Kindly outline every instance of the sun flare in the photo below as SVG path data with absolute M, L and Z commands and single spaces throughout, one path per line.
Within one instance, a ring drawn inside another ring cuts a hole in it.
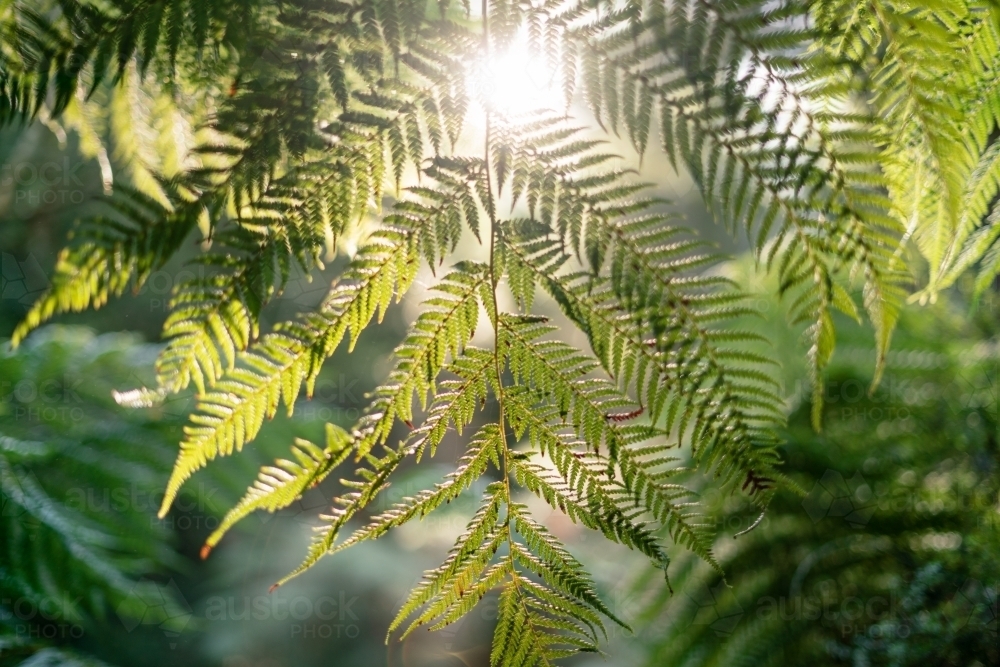
M 473 99 L 491 112 L 510 117 L 520 116 L 546 110 L 555 111 L 562 110 L 565 105 L 559 68 L 542 53 L 535 52 L 531 47 L 526 34 L 522 30 L 505 50 L 472 63 L 467 72 L 467 86 Z

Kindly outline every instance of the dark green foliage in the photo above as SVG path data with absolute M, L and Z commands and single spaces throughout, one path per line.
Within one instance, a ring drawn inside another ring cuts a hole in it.
M 431 512 L 485 476 L 491 481 L 479 511 L 442 568 L 431 572 L 402 612 L 437 628 L 459 619 L 491 588 L 502 587 L 493 664 L 546 665 L 577 650 L 595 651 L 607 612 L 579 564 L 527 514 L 517 492 L 533 493 L 578 522 L 643 554 L 667 571 L 665 534 L 716 567 L 711 534 L 676 481 L 683 449 L 693 467 L 751 500 L 758 517 L 788 480 L 779 470 L 778 435 L 785 407 L 766 340 L 743 323 L 755 312 L 738 288 L 715 271 L 718 260 L 680 227 L 670 204 L 652 197 L 585 128 L 554 110 L 514 118 L 496 108 L 487 91 L 468 91 L 471 72 L 524 35 L 531 51 L 545 54 L 559 70 L 567 106 L 585 100 L 598 127 L 628 139 L 640 157 L 658 142 L 673 166 L 690 174 L 715 216 L 735 233 L 742 228 L 759 263 L 776 278 L 794 325 L 805 325 L 815 427 L 823 412 L 822 374 L 835 348 L 834 311 L 871 320 L 876 335 L 872 386 L 878 385 L 907 284 L 923 271 L 907 250 L 912 243 L 929 268 L 924 298 L 931 299 L 969 265 L 982 264 L 981 287 L 995 276 L 996 100 L 997 14 L 985 3 L 678 1 L 483 3 L 483 14 L 470 21 L 471 8 L 400 0 L 250 2 L 0 1 L 0 123 L 65 121 L 82 132 L 88 111 L 129 84 L 149 93 L 190 141 L 172 171 L 148 165 L 134 188 L 115 186 L 109 217 L 82 221 L 46 292 L 14 334 L 14 344 L 55 314 L 98 306 L 145 281 L 187 242 L 199 242 L 199 277 L 176 287 L 154 386 L 119 393 L 120 403 L 149 408 L 193 384 L 199 395 L 159 514 L 164 515 L 186 479 L 214 459 L 240 451 L 280 407 L 310 394 L 323 363 L 404 297 L 425 265 L 434 277 L 434 289 L 362 418 L 348 431 L 330 426 L 325 445 L 297 442 L 291 459 L 266 468 L 204 551 L 236 520 L 256 508 L 279 511 L 350 458 L 359 466 L 326 519 L 297 575 L 323 556 Z M 474 431 L 453 475 L 338 541 L 408 458 L 434 457 L 447 431 Z M 361 242 L 320 306 L 261 334 L 262 311 L 296 271 L 308 272 L 334 258 L 345 237 Z M 590 350 L 575 349 L 532 307 L 543 292 L 588 339 Z M 395 185 L 396 200 L 383 212 L 384 186 Z M 472 346 L 477 330 L 491 335 L 491 346 Z M 469 134 L 481 148 L 462 156 Z M 505 289 L 516 303 L 503 313 Z M 486 121 L 470 129 L 473 110 Z M 462 239 L 483 249 L 474 258 Z M 394 441 L 400 422 L 411 432 Z
M 804 497 L 780 494 L 771 505 L 765 521 L 756 530 L 734 542 L 723 536 L 718 545 L 730 590 L 717 573 L 689 558 L 677 566 L 672 597 L 663 590 L 647 609 L 642 634 L 649 652 L 647 664 L 902 665 L 984 665 L 997 663 L 997 586 L 1000 579 L 996 501 L 1000 486 L 1000 460 L 997 449 L 997 355 L 977 343 L 996 334 L 995 313 L 969 322 L 950 301 L 923 312 L 904 312 L 894 351 L 889 353 L 884 384 L 872 398 L 862 391 L 872 377 L 868 361 L 873 353 L 856 330 L 847 335 L 850 352 L 834 357 L 825 391 L 828 399 L 822 436 L 812 432 L 804 406 L 792 415 L 783 451 L 794 480 L 809 493 Z M 731 499 L 719 498 L 710 515 L 725 526 L 748 520 L 747 510 Z
M 39 638 L 72 636 L 110 614 L 141 620 L 146 610 L 139 596 L 161 592 L 147 576 L 179 566 L 180 560 L 171 545 L 171 528 L 155 520 L 148 500 L 170 465 L 170 444 L 179 429 L 179 418 L 154 421 L 140 415 L 119 417 L 110 393 L 115 386 L 132 380 L 135 366 L 148 364 L 156 350 L 138 345 L 130 337 L 108 334 L 98 337 L 83 329 L 49 328 L 26 343 L 18 352 L 0 351 L 0 375 L 3 379 L 0 401 L 0 563 L 0 592 L 3 602 L 0 618 L 0 651 L 12 659 L 43 651 L 37 658 L 72 664 L 74 659 L 45 648 Z M 161 609 L 170 617 L 170 606 Z

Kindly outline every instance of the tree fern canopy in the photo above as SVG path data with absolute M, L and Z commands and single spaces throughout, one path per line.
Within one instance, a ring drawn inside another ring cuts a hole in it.
M 159 513 L 164 516 L 186 480 L 219 457 L 234 455 L 257 436 L 264 420 L 310 396 L 324 362 L 342 345 L 349 348 L 429 271 L 431 289 L 366 412 L 350 429 L 329 425 L 325 443 L 292 442 L 291 458 L 267 467 L 205 545 L 205 556 L 235 522 L 258 508 L 276 512 L 336 470 L 344 485 L 294 577 L 327 555 L 422 517 L 487 479 L 479 509 L 441 567 L 428 572 L 401 611 L 391 631 L 453 624 L 493 588 L 501 590 L 492 664 L 545 666 L 579 651 L 597 651 L 607 623 L 620 624 L 581 565 L 529 512 L 523 498 L 531 493 L 583 526 L 640 553 L 669 575 L 668 547 L 679 543 L 718 569 L 712 535 L 677 476 L 684 466 L 708 474 L 719 487 L 745 494 L 762 513 L 779 487 L 796 488 L 782 472 L 776 433 L 786 412 L 773 349 L 745 322 L 756 314 L 753 303 L 718 268 L 721 260 L 681 224 L 680 210 L 635 175 L 645 155 L 655 150 L 692 179 L 713 217 L 746 241 L 808 339 L 813 425 L 821 426 L 823 373 L 836 346 L 835 312 L 869 320 L 876 344 L 872 383 L 878 385 L 901 305 L 907 298 L 928 302 L 971 269 L 982 292 L 1000 272 L 1000 87 L 1000 10 L 988 1 L 762 2 L 754 0 L 484 0 L 480 6 L 395 0 L 257 2 L 253 0 L 0 0 L 0 125 L 40 122 L 77 131 L 105 161 L 104 137 L 129 146 L 127 178 L 107 174 L 103 215 L 80 220 L 45 292 L 13 334 L 14 345 L 52 316 L 96 307 L 143 284 L 186 246 L 197 244 L 196 275 L 173 289 L 154 386 L 121 388 L 119 403 L 145 408 L 192 387 L 198 396 Z M 402 464 L 433 457 L 450 430 L 463 438 L 464 453 L 441 483 L 365 519 L 368 510 Z M 321 305 L 262 332 L 262 312 L 296 273 L 321 269 L 341 253 L 349 257 Z M 495 67 L 520 49 L 552 75 L 545 109 L 505 104 Z M 560 321 L 538 313 L 541 298 L 559 307 Z

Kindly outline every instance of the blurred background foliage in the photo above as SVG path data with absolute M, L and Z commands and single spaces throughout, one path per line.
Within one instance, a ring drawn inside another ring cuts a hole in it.
M 1000 473 L 998 453 L 998 324 L 993 303 L 984 303 L 971 317 L 963 313 L 968 302 L 940 300 L 936 305 L 905 311 L 881 385 L 870 394 L 873 352 L 862 329 L 847 327 L 827 377 L 823 432 L 812 431 L 808 405 L 793 406 L 783 450 L 788 472 L 805 495 L 779 494 L 756 530 L 736 539 L 731 536 L 753 521 L 734 496 L 706 498 L 710 518 L 724 529 L 717 550 L 726 578 L 688 557 L 675 568 L 673 597 L 660 589 L 642 610 L 646 665 L 1000 665 L 997 635 L 997 584 L 1000 579 Z M 640 576 L 635 589 L 649 593 L 648 579 Z
M 148 384 L 170 290 L 187 268 L 182 257 L 154 276 L 144 288 L 99 311 L 70 315 L 34 335 L 15 353 L 0 347 L 0 665 L 100 664 L 265 667 L 322 665 L 487 666 L 495 600 L 484 599 L 477 614 L 439 633 L 418 633 L 403 643 L 384 644 L 384 631 L 406 592 L 448 548 L 472 509 L 457 501 L 445 514 L 331 559 L 270 596 L 267 587 L 299 562 L 313 518 L 337 488 L 328 480 L 286 512 L 250 518 L 222 543 L 207 561 L 198 559 L 200 545 L 264 463 L 286 455 L 289 434 L 318 441 L 327 420 L 349 427 L 365 404 L 365 394 L 388 372 L 388 355 L 404 334 L 405 315 L 423 299 L 419 290 L 362 337 L 353 355 L 340 351 L 325 367 L 313 401 L 300 401 L 293 416 L 279 415 L 251 446 L 255 456 L 231 458 L 196 477 L 179 506 L 164 522 L 154 516 L 190 404 L 187 396 L 148 412 L 118 409 L 110 392 Z M 971 316 L 963 296 L 905 312 L 885 378 L 874 395 L 867 394 L 873 365 L 870 333 L 846 324 L 828 379 L 823 432 L 810 428 L 801 341 L 787 325 L 781 303 L 761 301 L 768 319 L 756 323 L 781 353 L 790 414 L 784 453 L 803 495 L 781 493 L 759 525 L 746 536 L 732 537 L 757 521 L 737 496 L 704 497 L 706 520 L 720 523 L 717 551 L 727 579 L 681 553 L 671 571 L 673 594 L 638 560 L 553 513 L 548 523 L 597 577 L 614 611 L 633 624 L 637 636 L 615 635 L 605 656 L 578 659 L 577 664 L 664 665 L 828 665 L 1000 665 L 997 645 L 998 527 L 998 316 L 989 296 Z M 0 340 L 4 339 L 44 287 L 62 239 L 105 189 L 109 171 L 119 178 L 127 147 L 104 154 L 38 124 L 0 133 Z M 264 315 L 264 326 L 318 303 L 342 260 L 311 277 L 297 275 Z M 665 177 L 667 166 L 650 157 L 643 171 L 688 210 L 691 225 L 729 251 L 739 251 L 705 215 L 685 182 Z M 438 478 L 460 451 L 454 438 L 443 446 L 440 467 L 411 468 L 374 509 L 378 511 Z M 735 280 L 764 295 L 750 260 L 731 266 Z

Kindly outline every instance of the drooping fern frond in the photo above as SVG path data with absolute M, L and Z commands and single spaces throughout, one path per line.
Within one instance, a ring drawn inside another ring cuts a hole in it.
M 592 166 L 607 162 L 608 155 L 591 152 L 592 142 L 572 141 L 573 135 L 562 131 L 545 135 L 529 134 L 526 143 L 534 153 L 535 172 L 525 187 L 530 211 L 533 186 L 540 184 L 537 201 L 559 202 L 539 209 L 541 219 L 558 220 L 557 231 L 538 221 L 520 221 L 509 229 L 511 242 L 505 261 L 515 295 L 528 304 L 537 281 L 588 336 L 605 369 L 627 389 L 632 386 L 655 422 L 665 413 L 667 432 L 676 426 L 683 437 L 693 421 L 692 444 L 709 468 L 720 462 L 718 473 L 728 480 L 735 476 L 758 475 L 773 480 L 775 438 L 771 427 L 782 411 L 778 385 L 767 373 L 767 360 L 745 344 L 763 341 L 757 333 L 718 325 L 754 313 L 723 278 L 691 275 L 714 259 L 701 251 L 699 242 L 684 238 L 684 230 L 671 224 L 676 216 L 654 199 L 630 199 L 635 187 L 618 171 L 582 176 L 579 165 Z M 573 263 L 568 248 L 584 249 L 590 271 L 559 272 Z M 515 170 L 528 161 L 524 149 L 515 144 L 505 147 Z
M 745 235 L 758 264 L 775 277 L 792 322 L 807 335 L 814 426 L 822 413 L 822 377 L 835 349 L 835 312 L 874 324 L 877 384 L 904 294 L 911 242 L 927 263 L 928 298 L 978 263 L 984 285 L 1000 265 L 997 243 L 997 12 L 978 0 L 928 5 L 899 1 L 821 3 L 701 0 L 486 2 L 474 19 L 470 7 L 388 0 L 336 4 L 299 0 L 282 4 L 123 0 L 107 7 L 62 0 L 38 10 L 10 1 L 0 11 L 0 124 L 38 116 L 52 120 L 97 103 L 129 74 L 164 78 L 158 94 L 197 136 L 179 168 L 147 195 L 116 189 L 114 217 L 86 221 L 58 266 L 52 287 L 16 332 L 16 340 L 56 313 L 100 305 L 163 266 L 198 229 L 197 278 L 181 282 L 171 301 L 156 387 L 120 395 L 122 402 L 143 406 L 193 385 L 199 394 L 159 513 L 166 514 L 185 480 L 209 462 L 242 449 L 279 410 L 309 396 L 325 362 L 347 338 L 348 347 L 428 270 L 430 292 L 363 415 L 348 431 L 331 425 L 325 447 L 297 441 L 291 459 L 267 467 L 207 543 L 205 555 L 234 523 L 256 509 L 280 510 L 353 457 L 354 463 L 294 577 L 334 553 L 425 516 L 489 479 L 482 504 L 442 566 L 428 573 L 390 628 L 443 627 L 462 617 L 486 595 L 500 595 L 492 665 L 550 664 L 577 651 L 595 651 L 610 613 L 581 565 L 521 504 L 522 491 L 668 570 L 668 544 L 682 545 L 716 568 L 714 537 L 682 481 L 693 473 L 746 496 L 762 512 L 788 480 L 781 472 L 776 434 L 786 406 L 767 341 L 745 323 L 757 313 L 693 234 L 678 226 L 676 211 L 632 176 L 652 144 L 692 179 L 711 213 L 733 233 Z M 566 113 L 506 113 L 487 73 L 501 51 L 523 49 L 552 66 Z M 262 312 L 296 270 L 308 275 L 342 249 L 353 255 L 320 306 L 261 333 Z M 440 456 L 445 437 L 460 443 L 455 469 L 439 483 L 374 516 L 367 512 L 403 466 Z M 589 350 L 571 345 L 550 317 L 556 307 L 587 339 Z M 357 253 L 337 241 L 349 235 L 363 240 Z M 626 141 L 609 149 L 597 129 Z M 191 102 L 176 91 L 200 90 Z
M 209 460 L 242 448 L 244 443 L 256 436 L 265 418 L 273 416 L 282 401 L 292 411 L 304 383 L 307 395 L 311 392 L 323 361 L 331 355 L 350 331 L 352 344 L 375 314 L 383 315 L 394 297 L 398 298 L 408 288 L 416 273 L 414 230 L 388 227 L 383 229 L 360 251 L 348 270 L 333 288 L 320 310 L 265 337 L 239 358 L 240 364 L 198 402 L 198 413 L 193 415 L 161 508 L 161 515 L 165 514 L 182 483 Z
M 332 246 L 353 220 L 365 212 L 369 199 L 378 194 L 370 189 L 370 154 L 349 148 L 302 166 L 272 184 L 251 210 L 245 211 L 234 223 L 212 234 L 212 250 L 196 257 L 197 275 L 177 287 L 171 301 L 171 313 L 164 325 L 164 336 L 171 339 L 157 362 L 160 389 L 175 393 L 193 381 L 201 394 L 234 366 L 236 356 L 258 337 L 260 311 L 282 289 L 295 265 L 307 276 L 313 265 L 320 264 L 319 248 Z
M 555 19 L 565 39 L 575 43 L 582 87 L 595 114 L 616 131 L 621 124 L 641 152 L 656 121 L 663 147 L 673 165 L 688 170 L 712 210 L 731 227 L 743 226 L 754 248 L 779 274 L 783 291 L 794 292 L 793 321 L 809 321 L 814 375 L 817 380 L 833 349 L 831 308 L 848 307 L 834 285 L 848 273 L 864 279 L 864 303 L 876 328 L 882 354 L 888 345 L 897 307 L 902 297 L 899 272 L 890 260 L 902 225 L 889 215 L 890 203 L 884 194 L 878 153 L 872 149 L 881 142 L 871 119 L 837 107 L 840 90 L 816 76 L 803 53 L 811 40 L 809 4 L 783 3 L 773 7 L 756 3 L 671 2 L 629 6 L 603 15 L 580 9 Z
M 201 207 L 182 203 L 171 210 L 139 192 L 127 190 L 108 201 L 115 214 L 86 221 L 75 233 L 82 237 L 79 244 L 64 249 L 59 255 L 49 290 L 41 296 L 15 330 L 11 342 L 16 345 L 32 330 L 59 312 L 77 312 L 104 305 L 110 297 L 121 295 L 127 287 L 142 284 L 153 271 L 163 266 L 197 223 Z
M 970 231 L 979 225 L 986 212 L 976 189 L 992 187 L 982 171 L 989 170 L 991 135 L 997 121 L 995 87 L 997 29 L 994 8 L 976 2 L 947 4 L 932 8 L 919 3 L 881 2 L 865 5 L 861 3 L 826 3 L 816 6 L 816 21 L 821 37 L 819 44 L 837 74 L 831 77 L 847 88 L 860 70 L 871 83 L 870 103 L 887 128 L 883 163 L 895 215 L 905 223 L 906 232 L 929 264 L 927 294 L 933 294 L 953 280 L 942 279 Z
M 390 627 L 390 633 L 415 615 L 403 633 L 404 637 L 420 626 L 438 629 L 458 620 L 495 587 L 504 586 L 500 596 L 500 620 L 495 631 L 491 664 L 548 664 L 582 650 L 597 651 L 598 631 L 604 629 L 599 613 L 624 626 L 597 596 L 592 583 L 580 564 L 542 526 L 531 519 L 525 506 L 509 502 L 507 489 L 502 483 L 493 483 L 487 488 L 482 505 L 442 566 L 425 574 L 424 580 L 411 594 Z M 499 431 L 492 425 L 493 446 L 498 445 Z M 506 554 L 499 552 L 506 545 Z
M 297 439 L 291 451 L 297 460 L 278 459 L 273 466 L 266 466 L 261 469 L 258 479 L 244 497 L 226 515 L 206 541 L 201 554 L 204 559 L 230 528 L 243 518 L 260 508 L 273 513 L 294 503 L 308 489 L 317 485 L 350 454 L 348 434 L 331 424 L 327 424 L 327 442 L 324 448 L 302 439 Z

